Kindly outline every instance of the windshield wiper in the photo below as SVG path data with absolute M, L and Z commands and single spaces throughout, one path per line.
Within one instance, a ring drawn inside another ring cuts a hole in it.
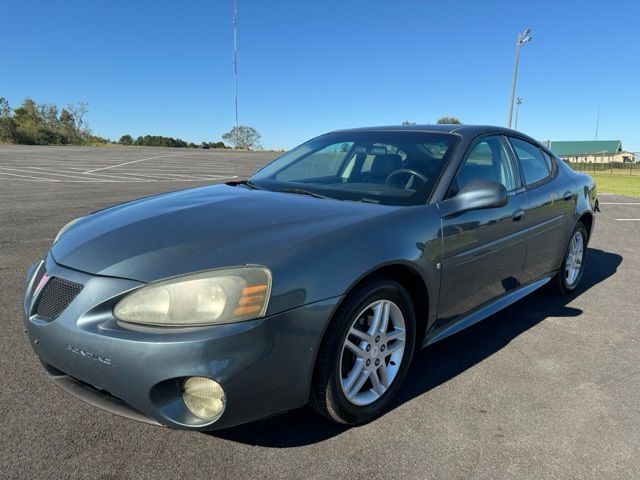
M 314 192 L 303 189 L 297 188 L 287 188 L 285 189 L 281 189 L 275 190 L 276 192 L 287 193 L 288 193 L 311 196 L 311 197 L 325 199 L 331 199 L 332 197 L 325 196 Z
M 226 182 L 227 185 L 232 186 L 236 186 L 241 185 L 249 187 L 251 189 L 257 190 L 261 190 L 261 187 L 258 186 L 254 183 L 249 180 L 240 180 L 238 181 L 234 181 Z

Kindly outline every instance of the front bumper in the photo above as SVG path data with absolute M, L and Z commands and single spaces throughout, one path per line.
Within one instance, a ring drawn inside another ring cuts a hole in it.
M 49 378 L 68 392 L 100 408 L 135 419 L 174 428 L 201 430 L 219 429 L 255 420 L 304 406 L 307 401 L 317 348 L 326 326 L 341 296 L 303 306 L 264 318 L 224 325 L 175 329 L 138 326 L 135 330 L 118 322 L 112 315 L 112 308 L 124 295 L 141 284 L 131 280 L 91 275 L 60 266 L 49 256 L 45 264 L 33 271 L 24 300 L 25 323 L 31 344 L 44 366 Z M 222 417 L 214 423 L 207 423 L 191 414 L 182 402 L 181 389 L 183 378 L 191 376 L 203 376 L 217 381 L 225 389 L 226 407 Z M 55 320 L 46 322 L 32 312 L 39 293 L 36 287 L 45 270 L 47 275 L 83 284 L 82 291 Z

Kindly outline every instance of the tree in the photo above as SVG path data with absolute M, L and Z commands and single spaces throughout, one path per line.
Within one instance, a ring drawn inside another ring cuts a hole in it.
M 44 119 L 42 116 L 43 108 L 39 107 L 32 99 L 27 98 L 23 101 L 22 105 L 14 110 L 13 118 L 16 128 L 16 139 L 18 143 L 31 144 L 49 144 L 51 139 L 45 125 Z
M 446 117 L 442 117 L 437 120 L 437 124 L 461 124 L 460 120 L 458 118 L 454 117 L 448 117 L 444 116 Z
M 81 102 L 75 105 L 71 105 L 61 110 L 54 104 L 38 104 L 33 100 L 27 97 L 17 109 L 11 109 L 6 99 L 0 97 L 0 141 L 23 144 L 36 144 L 40 145 L 55 144 L 110 143 L 108 139 L 92 136 L 84 117 L 88 110 L 88 104 Z
M 126 134 L 126 135 L 121 136 L 118 142 L 119 144 L 128 146 L 133 145 L 134 140 L 133 139 L 130 135 Z
M 82 139 L 87 138 L 91 132 L 87 123 L 84 118 L 88 111 L 88 104 L 85 102 L 78 102 L 75 104 L 68 104 L 67 108 L 71 113 L 75 121 L 76 134 Z
M 252 150 L 260 147 L 261 136 L 254 127 L 242 125 L 234 127 L 222 136 L 222 139 L 231 144 L 237 149 L 243 149 Z
M 0 117 L 9 116 L 10 116 L 11 112 L 11 108 L 8 102 L 4 97 L 0 97 Z
M 79 139 L 76 133 L 75 120 L 72 114 L 64 107 L 60 114 L 59 121 L 60 127 L 60 131 L 62 135 L 63 139 L 62 143 L 69 144 L 75 144 Z
M 12 111 L 10 106 L 8 102 L 4 97 L 0 97 L 0 141 L 9 142 L 15 141 L 15 124 L 12 117 Z

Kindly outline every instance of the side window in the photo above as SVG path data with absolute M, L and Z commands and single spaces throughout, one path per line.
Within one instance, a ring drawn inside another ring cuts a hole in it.
M 448 197 L 454 196 L 469 182 L 473 180 L 487 180 L 499 182 L 504 185 L 508 192 L 517 188 L 517 183 L 514 169 L 504 145 L 499 136 L 488 136 L 481 139 L 472 149 L 465 160 L 457 174 L 451 186 Z
M 548 167 L 551 172 L 553 169 L 553 161 L 551 157 L 543 150 L 541 150 L 541 154 L 542 153 L 544 157 Z
M 509 138 L 523 171 L 525 183 L 530 185 L 544 179 L 550 175 L 551 168 L 550 159 L 545 158 L 541 150 L 534 145 L 526 141 L 516 138 Z
M 282 181 L 293 181 L 324 177 L 336 176 L 346 156 L 353 145 L 353 142 L 340 142 L 342 143 L 333 144 L 310 154 L 300 160 L 285 170 L 276 174 L 275 179 Z

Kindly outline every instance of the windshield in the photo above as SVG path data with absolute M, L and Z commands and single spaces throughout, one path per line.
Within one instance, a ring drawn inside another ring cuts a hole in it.
M 458 138 L 453 134 L 406 131 L 348 131 L 323 135 L 303 144 L 278 158 L 257 172 L 250 180 L 257 187 L 270 190 L 279 190 L 302 194 L 313 194 L 341 200 L 363 201 L 388 205 L 415 205 L 425 203 L 434 186 L 440 171 L 448 159 Z

